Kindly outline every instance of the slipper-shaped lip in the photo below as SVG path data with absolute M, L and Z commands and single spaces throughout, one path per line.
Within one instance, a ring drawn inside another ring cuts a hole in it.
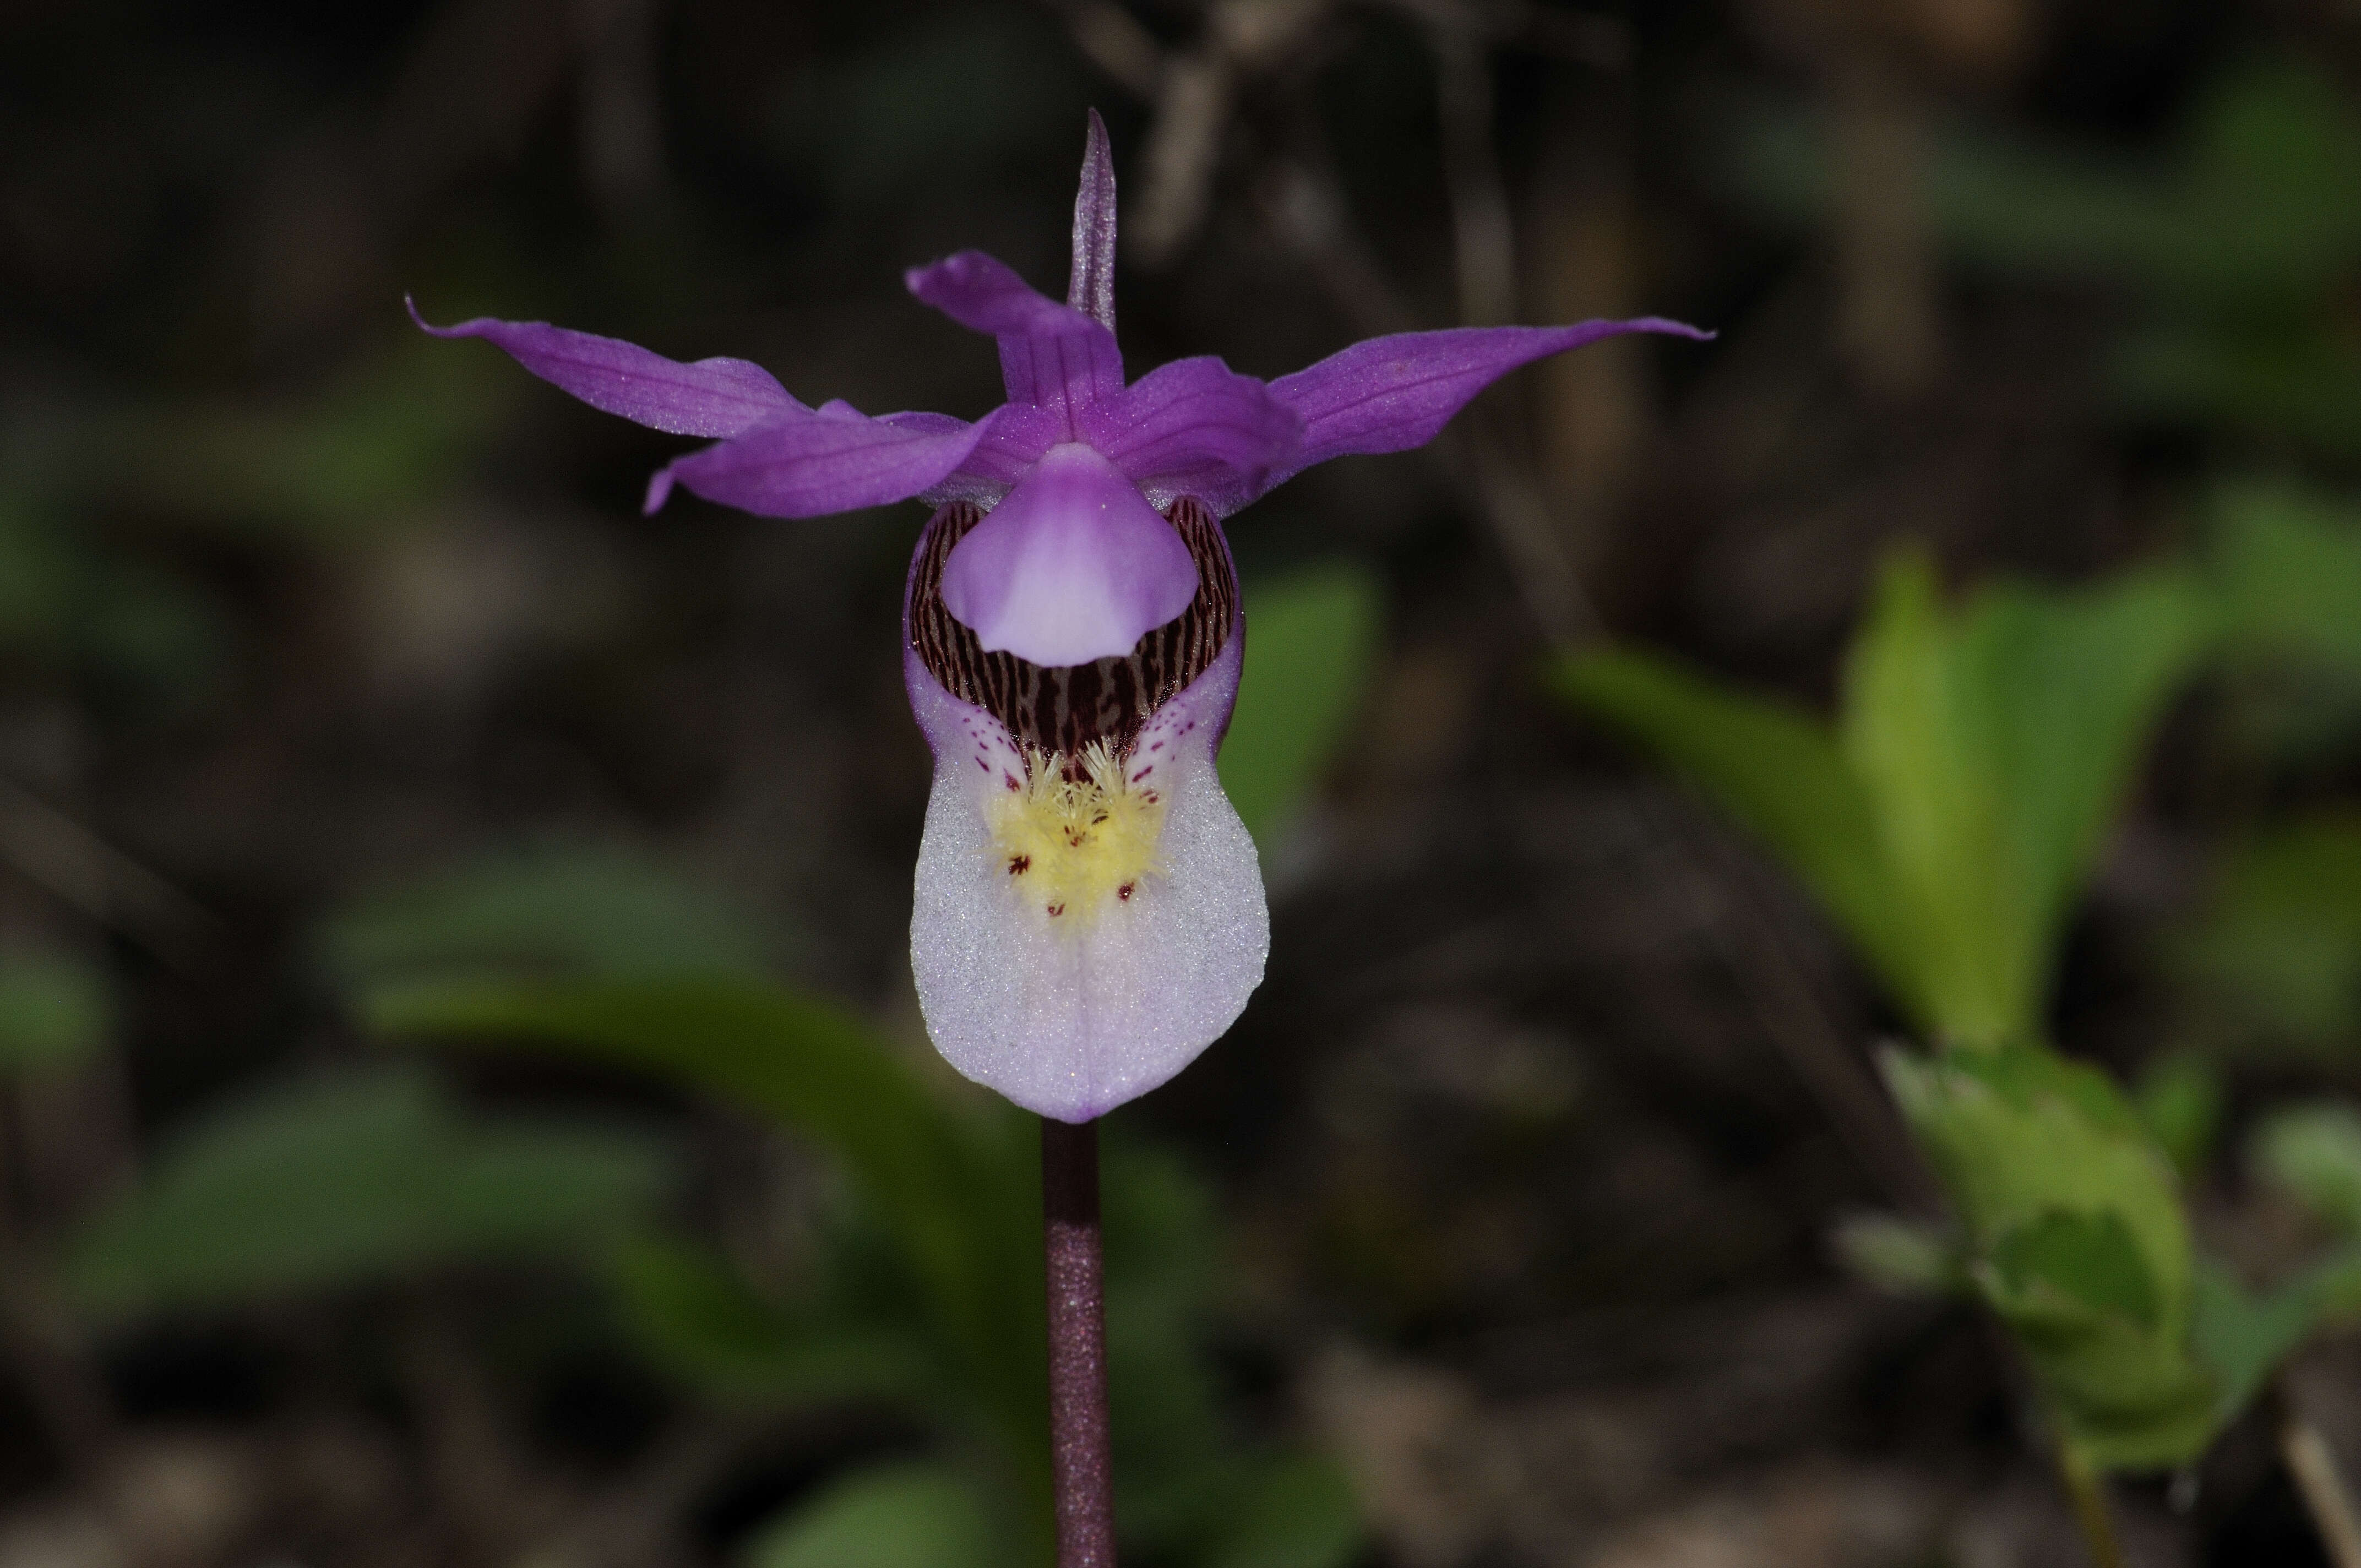
M 1087 922 L 1051 922 L 1010 878 L 992 835 L 992 803 L 1027 778 L 1027 761 L 999 718 L 950 695 L 906 641 L 905 674 L 913 711 L 934 752 L 935 771 L 917 868 L 912 929 L 913 967 L 927 1026 L 936 1048 L 958 1071 L 1027 1109 L 1061 1121 L 1082 1123 L 1168 1081 L 1230 1027 L 1262 979 L 1269 945 L 1268 919 L 1256 846 L 1221 788 L 1214 755 L 1235 698 L 1243 652 L 1242 620 L 1204 672 L 1149 717 L 1126 757 L 1126 782 L 1159 793 L 1164 805 L 1158 872 L 1141 880 L 1136 896 L 1107 905 Z

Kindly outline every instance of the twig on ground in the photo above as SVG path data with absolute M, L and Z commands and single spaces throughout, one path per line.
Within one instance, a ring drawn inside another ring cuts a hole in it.
M 2287 1400 L 2283 1400 L 2284 1416 L 2279 1431 L 2279 1451 L 2334 1568 L 2361 1568 L 2361 1518 L 2324 1436 Z

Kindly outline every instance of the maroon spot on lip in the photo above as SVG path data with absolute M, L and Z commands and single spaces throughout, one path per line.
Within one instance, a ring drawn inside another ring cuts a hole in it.
M 1008 864 L 1008 873 L 1013 876 L 1025 874 L 1030 868 L 1030 856 L 1019 854 L 1011 858 Z
M 1122 901 L 1128 901 L 1132 896 L 1136 887 L 1136 883 L 1127 882 L 1120 885 L 1117 890 L 1117 898 Z
M 1062 902 L 1046 905 L 1049 916 L 1055 917 L 1060 916 L 1065 911 L 1065 905 Z

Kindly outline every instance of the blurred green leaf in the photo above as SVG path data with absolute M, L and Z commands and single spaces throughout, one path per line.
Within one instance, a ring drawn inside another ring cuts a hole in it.
M 1958 1239 L 1938 1226 L 1890 1213 L 1864 1212 L 1843 1217 L 1831 1230 L 1830 1241 L 1839 1261 L 1854 1276 L 1882 1289 L 1899 1295 L 1953 1296 L 1970 1293 L 1971 1285 Z
M 2361 163 L 2361 118 L 2331 76 L 2299 63 L 2266 58 L 2237 63 L 2202 92 L 2170 160 L 2141 165 L 2084 147 L 2032 141 L 1960 123 L 1939 128 L 1927 159 L 1925 192 L 1934 221 L 1953 252 L 1976 264 L 2019 274 L 2129 280 L 2174 296 L 2233 302 L 2314 295 L 2334 286 L 2361 256 L 2361 192 L 2344 173 Z M 1826 214 L 1836 201 L 1833 165 L 1823 131 L 1799 113 L 1765 110 L 1742 123 L 1733 166 L 1756 197 L 1797 218 Z
M 178 517 L 243 533 L 288 531 L 318 543 L 360 539 L 439 499 L 498 422 L 500 410 L 521 389 L 513 372 L 489 355 L 453 351 L 452 345 L 404 338 L 390 354 L 357 365 L 338 383 L 300 403 L 280 406 L 242 403 L 172 403 L 94 420 L 70 446 L 62 484 L 96 486 L 103 493 Z
M 2127 334 L 2112 354 L 2108 379 L 2116 402 L 2128 413 L 2160 420 L 2192 420 L 2244 433 L 2267 449 L 2282 449 L 2290 444 L 2334 457 L 2361 455 L 2361 338 L 2330 320 L 2304 314 L 2279 321 L 2178 319 L 2150 323 Z
M 2174 1053 L 2159 1058 L 2142 1075 L 2136 1092 L 2139 1115 L 2158 1146 L 2165 1151 L 2185 1180 L 2201 1171 L 2211 1157 L 2223 1113 L 2223 1091 L 2219 1074 L 2207 1059 L 2191 1053 Z
M 1204 1561 L 1205 1568 L 1341 1568 L 1359 1556 L 1367 1540 L 1358 1504 L 1348 1481 L 1333 1462 L 1313 1455 L 1274 1456 L 1257 1464 L 1227 1509 Z
M 16 1074 L 71 1066 L 93 1055 L 106 1044 L 113 1024 L 113 1010 L 103 975 L 88 962 L 63 955 L 17 951 L 0 955 L 0 1074 Z
M 2053 1209 L 2000 1236 L 1991 1249 L 1991 1258 L 2007 1289 L 2023 1297 L 2044 1285 L 2082 1308 L 2122 1314 L 2146 1330 L 2155 1330 L 2159 1308 L 2157 1288 L 2137 1244 L 2118 1212 L 2090 1213 Z
M 2213 628 L 2207 603 L 2193 581 L 2176 572 L 2136 573 L 2094 588 L 2063 591 L 1995 586 L 1954 613 L 1938 604 L 1930 566 L 1906 554 L 1891 564 L 1849 658 L 1844 706 L 1836 732 L 1773 704 L 1732 695 L 1637 654 L 1592 654 L 1558 671 L 1560 690 L 1644 738 L 1768 843 L 1828 907 L 1895 995 L 1928 1027 L 1948 1039 L 1989 1043 L 2037 1033 L 2057 942 L 2164 702 L 2202 651 Z
M 583 844 L 491 856 L 379 895 L 330 924 L 323 942 L 331 965 L 349 982 L 363 985 L 423 979 L 481 979 L 495 975 L 632 977 L 701 974 L 757 975 L 766 968 L 766 944 L 752 918 L 730 907 L 728 900 L 650 860 L 616 848 Z
M 1878 846 L 1920 938 L 1916 962 L 1928 1020 L 1951 1038 L 1989 1041 L 2037 1033 L 2059 938 L 2166 700 L 2191 671 L 2213 631 L 2209 604 L 2192 579 L 2171 570 L 2133 573 L 2092 588 L 2059 591 L 2005 585 L 1987 589 L 1953 618 L 1940 612 L 1926 563 L 1905 554 L 1890 565 L 1872 611 L 1850 654 L 1839 741 L 1875 809 Z
M 2346 1250 L 2313 1263 L 2275 1289 L 2258 1294 L 2251 1291 L 2219 1260 L 2201 1257 L 2197 1270 L 2193 1340 L 2198 1354 L 2214 1374 L 2219 1387 L 2218 1420 L 2224 1424 L 2235 1418 L 2284 1359 L 2326 1321 L 2351 1316 L 2361 1304 L 2361 1255 Z
M 2266 1033 L 2294 1044 L 2317 1047 L 2349 1039 L 2361 1031 L 2361 816 L 2337 815 L 2298 821 L 2261 832 L 2224 852 L 2203 920 L 2179 945 L 2189 970 Z
M 725 1259 L 702 1244 L 676 1236 L 649 1234 L 631 1238 L 613 1252 L 609 1269 L 628 1327 L 654 1361 L 719 1399 L 770 1403 L 887 1395 L 924 1403 L 932 1370 L 923 1348 L 902 1324 L 853 1322 L 829 1317 L 807 1300 L 785 1307 L 760 1297 Z
M 0 494 L 0 643 L 38 644 L 59 640 L 69 628 L 84 584 L 87 563 L 55 523 L 24 499 Z
M 1736 694 L 1659 659 L 1639 652 L 1612 651 L 1569 657 L 1555 669 L 1554 685 L 1560 693 L 1645 740 L 1709 797 L 1764 839 L 1833 913 L 1888 984 L 1916 998 L 1915 949 L 1891 903 L 1893 889 L 1868 830 L 1872 810 L 1862 786 L 1839 754 L 1825 725 L 1781 703 Z
M 223 1304 L 303 1290 L 379 1283 L 409 1272 L 472 1260 L 594 1255 L 642 1218 L 670 1183 L 670 1160 L 662 1146 L 646 1135 L 548 1121 L 480 1119 L 463 1113 L 425 1070 L 410 1067 L 344 1074 L 275 1087 L 214 1112 L 168 1146 L 142 1186 L 89 1221 L 71 1241 L 66 1276 L 75 1294 L 95 1309 Z
M 824 1003 L 748 980 L 671 978 L 545 983 L 418 983 L 379 987 L 365 1001 L 366 1018 L 379 1031 L 458 1044 L 558 1049 L 649 1070 L 719 1093 L 807 1137 L 840 1160 L 852 1179 L 853 1223 L 833 1233 L 828 1268 L 854 1285 L 840 1296 L 825 1287 L 777 1304 L 762 1299 L 709 1251 L 685 1242 L 642 1239 L 619 1251 L 616 1277 L 626 1316 L 659 1360 L 692 1376 L 763 1397 L 808 1398 L 825 1390 L 900 1394 L 939 1411 L 972 1416 L 1019 1473 L 1010 1497 L 1047 1496 L 1038 1152 L 1033 1123 L 994 1102 L 971 1117 L 939 1102 L 868 1028 Z M 1220 1271 L 1217 1225 L 1204 1187 L 1170 1156 L 1109 1137 L 1104 1180 L 1110 1372 L 1126 1536 L 1159 1551 L 1206 1541 L 1235 1524 L 1251 1469 L 1223 1425 L 1202 1341 L 1204 1310 Z M 884 1240 L 909 1274 L 893 1276 L 882 1298 L 857 1286 L 870 1240 Z M 1306 1553 L 1334 1534 L 1334 1517 L 1313 1510 L 1290 1527 Z M 1285 1519 L 1273 1513 L 1268 1552 L 1282 1552 Z M 895 1309 L 915 1295 L 924 1306 L 906 1320 Z
M 1980 1292 L 2014 1332 L 2057 1416 L 2103 1468 L 2146 1468 L 2185 1463 L 2212 1437 L 2217 1414 L 2214 1379 L 2191 1354 L 2194 1284 L 2190 1236 L 2171 1168 L 2105 1075 L 2037 1047 L 2015 1045 L 1928 1058 L 1890 1050 L 1883 1060 L 1888 1083 L 1949 1187 L 1964 1225 Z
M 1266 844 L 1303 801 L 1355 716 L 1366 690 L 1376 653 L 1381 610 L 1378 585 L 1368 570 L 1356 565 L 1338 564 L 1247 588 L 1245 609 L 1247 633 L 1238 703 L 1218 760 L 1224 787 L 1251 833 Z
M 2234 650 L 2250 655 L 2298 656 L 2323 660 L 2361 671 L 2361 509 L 2311 492 L 2280 486 L 2249 484 L 2226 488 L 2214 498 L 2214 557 L 2226 634 Z M 2361 421 L 2361 395 L 2352 404 Z
M 2257 1129 L 2250 1145 L 2252 1162 L 2259 1174 L 2297 1199 L 2326 1223 L 2348 1238 L 2361 1239 L 2361 1113 L 2343 1103 L 2316 1103 L 2276 1111 Z
M 763 1527 L 744 1549 L 741 1561 L 747 1568 L 990 1568 L 1011 1561 L 1004 1538 L 994 1530 L 991 1513 L 968 1475 L 940 1464 L 906 1463 L 867 1469 L 829 1484 L 819 1494 Z
M 532 1047 L 584 1056 L 652 1072 L 717 1093 L 809 1138 L 846 1165 L 870 1213 L 910 1261 L 966 1394 L 979 1403 L 1020 1457 L 1046 1462 L 1038 1406 L 1044 1330 L 1038 1276 L 1038 1148 L 1029 1122 L 994 1102 L 983 1114 L 961 1116 L 935 1098 L 870 1029 L 835 1007 L 779 987 L 741 979 L 655 979 L 533 982 L 423 982 L 381 986 L 364 998 L 363 1016 L 379 1033 L 478 1047 Z

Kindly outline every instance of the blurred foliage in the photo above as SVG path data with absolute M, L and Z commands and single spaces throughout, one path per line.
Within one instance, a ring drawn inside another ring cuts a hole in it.
M 95 1055 L 107 1042 L 113 1027 L 113 1009 L 104 976 L 93 964 L 61 954 L 21 950 L 0 953 L 0 1077 L 72 1067 Z
M 994 1100 L 949 1105 L 926 1089 L 892 1047 L 839 1010 L 770 984 L 710 979 L 631 981 L 418 982 L 380 987 L 366 1003 L 370 1023 L 384 1033 L 456 1044 L 570 1051 L 656 1073 L 741 1103 L 829 1152 L 852 1179 L 849 1206 L 813 1284 L 793 1302 L 770 1302 L 716 1255 L 678 1243 L 643 1245 L 624 1253 L 620 1279 L 628 1314 L 661 1362 L 712 1380 L 715 1394 L 740 1399 L 809 1398 L 860 1390 L 926 1409 L 983 1468 L 974 1482 L 987 1497 L 1035 1497 L 1045 1507 L 1001 1524 L 1004 1551 L 1028 1561 L 1044 1548 L 1048 1469 L 1036 1143 L 1032 1121 Z M 1201 1339 L 1219 1248 L 1206 1196 L 1175 1162 L 1117 1142 L 1109 1147 L 1105 1180 L 1110 1362 L 1121 1519 L 1143 1549 L 1290 1568 L 1334 1568 L 1359 1541 L 1348 1495 L 1292 1479 L 1276 1502 L 1264 1492 L 1306 1462 L 1237 1447 L 1225 1430 Z
M 1845 1216 L 1832 1227 L 1830 1240 L 1838 1259 L 1848 1271 L 1881 1288 L 1898 1295 L 1950 1296 L 1970 1294 L 1972 1288 L 1965 1259 L 1957 1238 L 1940 1227 L 1884 1212 L 1866 1212 Z
M 697 973 L 753 975 L 767 969 L 773 946 L 752 916 L 713 889 L 620 846 L 574 843 L 500 854 L 450 867 L 408 886 L 384 891 L 339 916 L 324 932 L 323 958 L 346 983 L 365 986 L 412 978 L 454 979 L 474 971 L 640 976 Z
M 2319 1049 L 2349 1044 L 2361 1035 L 2361 816 L 2342 813 L 2271 825 L 2222 853 L 2204 917 L 2176 949 L 2191 979 L 2211 990 L 2213 1000 L 2231 1013 L 2240 1037 Z
M 1356 716 L 1372 671 L 1381 612 L 1378 583 L 1364 565 L 1338 563 L 1246 587 L 1245 615 L 1247 633 L 1238 702 L 1218 759 L 1223 785 L 1247 828 L 1264 846 L 1285 828 Z
M 1990 1050 L 1955 1050 L 1933 1060 L 1889 1051 L 1883 1065 L 1890 1088 L 1943 1178 L 1968 1233 L 1969 1273 L 1979 1295 L 2010 1328 L 2067 1437 L 2101 1468 L 2170 1466 L 2191 1460 L 2215 1431 L 2215 1382 L 2196 1357 L 2191 1333 L 2194 1289 L 2190 1236 L 2170 1168 L 2105 1075 L 2033 1046 L 2011 1045 Z
M 895 1047 L 843 1009 L 761 977 L 756 948 L 711 895 L 694 896 L 652 866 L 611 855 L 569 852 L 478 864 L 364 905 L 334 925 L 326 948 L 358 986 L 357 1006 L 372 1033 L 474 1049 L 565 1053 L 643 1072 L 741 1106 L 824 1154 L 847 1179 L 808 1268 L 788 1287 L 753 1281 L 722 1252 L 681 1232 L 643 1227 L 605 1255 L 620 1315 L 649 1359 L 720 1401 L 777 1407 L 861 1398 L 886 1399 L 928 1417 L 947 1441 L 941 1461 L 848 1479 L 765 1529 L 748 1561 L 926 1563 L 928 1543 L 892 1523 L 904 1505 L 990 1533 L 989 1562 L 1037 1562 L 1047 1549 L 1048 1462 L 1038 1137 L 1034 1120 L 991 1096 L 941 1096 Z M 1252 1568 L 1337 1568 L 1361 1541 L 1355 1502 L 1325 1461 L 1237 1442 L 1205 1353 L 1222 1243 L 1208 1193 L 1173 1157 L 1111 1136 L 1104 1166 L 1109 1351 L 1121 1520 L 1128 1541 L 1167 1559 Z M 1297 762 L 1300 789 L 1318 751 Z
M 2170 569 L 2137 573 L 2101 587 L 2070 591 L 1996 586 L 1955 614 L 1940 609 L 1927 563 L 1905 554 L 1889 564 L 1868 620 L 1847 658 L 1844 707 L 1834 729 L 1770 700 L 1740 696 L 1664 661 L 1631 651 L 1586 654 L 1563 663 L 1554 674 L 1560 692 L 1656 747 L 1704 792 L 1764 839 L 1819 897 L 1915 1020 L 1943 1040 L 1984 1046 L 2039 1036 L 2059 935 L 2162 709 L 2208 644 L 2211 608 L 2191 577 Z
M 798 1510 L 762 1530 L 745 1549 L 741 1560 L 746 1568 L 998 1568 L 1013 1561 L 991 1526 L 990 1513 L 968 1475 L 944 1465 L 904 1463 L 871 1468 L 833 1483 Z
M 375 1285 L 468 1261 L 597 1257 L 619 1234 L 645 1220 L 672 1180 L 673 1153 L 647 1135 L 536 1119 L 476 1117 L 462 1111 L 423 1068 L 379 1068 L 275 1085 L 205 1116 L 166 1147 L 140 1186 L 87 1219 L 71 1241 L 65 1262 L 66 1283 L 86 1306 L 107 1312 L 229 1304 L 306 1290 Z
M 2262 442 L 2349 456 L 2361 453 L 2361 331 L 2340 302 L 2361 271 L 2361 189 L 2345 173 L 2361 162 L 2361 112 L 2329 73 L 2294 57 L 2240 60 L 2209 83 L 2190 112 L 2175 153 L 2149 163 L 1958 122 L 1944 127 L 1927 159 L 1923 188 L 1932 221 L 1951 252 L 1972 267 L 2047 280 L 2127 285 L 2143 298 L 2140 314 L 2117 346 L 2112 379 L 2128 409 L 2228 427 Z M 1732 166 L 1742 187 L 1773 209 L 1798 218 L 1826 213 L 1835 199 L 1834 164 L 1817 123 L 1799 113 L 1762 110 L 1742 118 Z
M 2198 671 L 2240 594 L 2172 567 L 2140 569 L 2094 587 L 2064 591 L 1993 585 L 1953 611 L 1939 605 L 1927 564 L 1907 554 L 1891 564 L 1847 658 L 1843 706 L 1834 728 L 1633 652 L 1570 658 L 1555 673 L 1563 693 L 1653 745 L 1706 794 L 1760 835 L 1826 905 L 1889 988 L 1941 1047 L 1931 1058 L 1890 1049 L 1883 1060 L 1888 1086 L 1941 1177 L 1965 1232 L 1959 1245 L 1899 1218 L 1859 1218 L 1837 1233 L 1840 1257 L 1885 1288 L 1948 1291 L 1960 1277 L 2013 1332 L 2074 1462 L 2104 1470 L 2187 1464 L 2238 1413 L 2261 1379 L 2337 1306 L 2338 1260 L 2260 1298 L 2194 1252 L 2178 1174 L 2202 1166 L 2221 1112 L 2219 1085 L 2197 1058 L 2159 1061 L 2133 1102 L 2101 1070 L 2063 1058 L 2045 1043 L 2049 987 L 2065 929 L 2168 701 Z
M 2224 1113 L 2224 1091 L 2219 1071 L 2210 1060 L 2193 1052 L 2180 1051 L 2157 1058 L 2141 1075 L 2134 1095 L 2136 1107 L 2155 1143 L 2166 1153 L 2185 1181 L 2201 1177 L 2213 1152 Z

